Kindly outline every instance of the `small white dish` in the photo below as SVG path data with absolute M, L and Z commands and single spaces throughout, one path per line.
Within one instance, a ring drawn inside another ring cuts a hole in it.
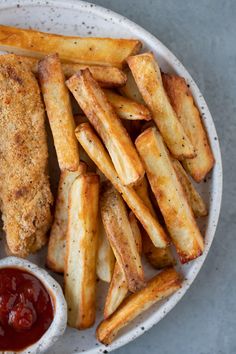
M 49 294 L 52 300 L 54 309 L 54 318 L 49 328 L 44 334 L 37 342 L 33 344 L 21 351 L 17 351 L 17 353 L 24 354 L 39 354 L 44 352 L 52 346 L 64 332 L 66 328 L 67 322 L 67 306 L 62 290 L 60 286 L 47 272 L 47 271 L 40 268 L 36 265 L 26 260 L 16 257 L 6 257 L 0 261 L 0 269 L 5 268 L 17 268 L 25 271 L 33 275 L 40 280 L 45 287 Z M 12 352 L 3 352 L 6 353 L 14 353 Z

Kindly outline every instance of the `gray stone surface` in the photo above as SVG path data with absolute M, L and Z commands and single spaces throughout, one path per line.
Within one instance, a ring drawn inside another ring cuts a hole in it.
M 224 190 L 220 221 L 218 225 L 217 233 L 208 257 L 202 269 L 194 283 L 183 299 L 159 324 L 130 344 L 116 351 L 116 354 L 144 354 L 148 353 L 175 354 L 236 354 L 236 348 L 236 209 L 235 205 L 236 201 L 235 177 L 236 173 L 236 0 L 230 0 L 137 0 L 92 0 L 96 4 L 104 6 L 124 15 L 142 26 L 156 36 L 172 50 L 190 72 L 200 88 L 208 104 L 214 119 L 221 144 L 224 172 Z

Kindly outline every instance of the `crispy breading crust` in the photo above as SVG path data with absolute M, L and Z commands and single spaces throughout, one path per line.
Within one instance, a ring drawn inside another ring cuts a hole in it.
M 1 136 L 0 145 L 0 186 L 1 206 L 2 216 L 7 237 L 7 242 L 11 253 L 25 258 L 29 253 L 34 252 L 43 246 L 47 240 L 46 234 L 51 223 L 51 219 L 50 204 L 52 204 L 52 198 L 47 171 L 47 166 L 48 154 L 44 121 L 44 111 L 37 82 L 33 75 L 23 63 L 22 65 L 14 54 L 6 58 L 3 54 L 0 58 L 0 132 Z

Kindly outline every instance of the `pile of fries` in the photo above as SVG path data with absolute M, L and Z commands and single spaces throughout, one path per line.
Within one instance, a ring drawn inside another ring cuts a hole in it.
M 176 261 L 171 250 L 175 248 L 181 263 L 189 262 L 202 254 L 204 247 L 204 241 L 195 219 L 207 215 L 206 205 L 193 184 L 191 178 L 199 184 L 213 167 L 214 159 L 200 115 L 187 84 L 184 79 L 175 75 L 162 73 L 152 53 L 138 54 L 142 43 L 138 40 L 70 37 L 0 26 L 0 50 L 7 50 L 21 56 L 21 60 L 38 78 L 42 93 L 61 172 L 53 224 L 48 245 L 47 266 L 56 272 L 64 273 L 64 287 L 68 308 L 68 325 L 82 330 L 94 325 L 96 313 L 96 277 L 110 284 L 105 303 L 104 319 L 97 328 L 97 339 L 105 344 L 110 344 L 120 329 L 157 301 L 170 295 L 181 287 L 182 277 L 174 268 Z M 161 271 L 151 279 L 146 278 L 142 262 L 143 254 L 151 266 Z M 70 93 L 78 103 L 79 114 L 73 115 Z

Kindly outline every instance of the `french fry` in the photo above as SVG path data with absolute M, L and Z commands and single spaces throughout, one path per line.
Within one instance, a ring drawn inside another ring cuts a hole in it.
M 64 278 L 65 292 L 65 296 L 68 306 L 68 322 L 69 326 L 80 329 L 84 329 L 92 326 L 95 320 L 96 306 L 96 262 L 98 234 L 97 226 L 98 212 L 99 184 L 99 176 L 95 174 L 82 174 L 73 182 L 70 193 L 69 202 L 69 212 L 68 227 L 66 245 L 66 257 Z
M 79 165 L 79 154 L 78 143 L 74 134 L 75 127 L 68 89 L 67 89 L 59 58 L 57 54 L 53 54 L 44 58 L 44 59 L 39 62 L 39 79 L 50 125 L 56 150 L 59 166 L 61 170 L 65 170 L 76 171 Z
M 142 252 L 142 238 L 140 230 L 137 219 L 136 220 L 135 214 L 131 211 L 129 214 L 129 220 L 133 236 L 135 241 L 136 247 L 140 255 Z
M 163 271 L 151 279 L 148 283 L 146 287 L 139 291 L 133 294 L 126 298 L 117 310 L 108 318 L 102 321 L 97 328 L 96 334 L 99 341 L 106 345 L 110 344 L 114 339 L 121 328 L 125 327 L 127 325 L 141 313 L 149 308 L 158 301 L 159 301 L 169 296 L 180 288 L 182 280 L 180 275 L 176 272 L 174 268 L 170 268 Z
M 119 119 L 116 115 L 114 110 L 108 101 L 104 93 L 92 76 L 90 72 L 86 69 L 73 76 L 66 82 L 68 87 L 91 123 L 97 131 L 101 137 L 110 155 L 118 175 L 124 185 L 132 185 L 138 182 L 144 175 L 144 169 L 136 150 L 127 132 Z
M 172 159 L 172 162 L 175 169 L 177 175 L 180 181 L 188 201 L 188 202 L 192 209 L 195 216 L 197 217 L 206 216 L 208 212 L 207 213 L 207 208 L 203 200 L 191 181 L 180 162 L 176 159 Z
M 115 265 L 113 274 L 111 282 L 108 291 L 105 303 L 104 310 L 104 319 L 108 318 L 111 314 L 115 312 L 115 311 L 123 301 L 127 295 L 129 291 L 128 286 L 125 275 L 122 270 L 118 262 L 116 262 Z
M 174 110 L 171 105 L 163 86 L 160 70 L 157 63 L 154 58 L 153 54 L 148 53 L 138 55 L 127 58 L 128 64 L 131 70 L 137 85 L 144 99 L 152 114 L 153 119 L 158 127 L 162 135 L 164 140 L 174 157 L 178 159 L 191 158 L 195 156 L 194 149 L 183 127 L 177 117 Z
M 110 182 L 103 182 L 102 192 L 100 201 L 102 221 L 108 238 L 118 263 L 124 274 L 127 282 L 128 288 L 131 292 L 134 292 L 141 288 L 145 285 L 144 276 L 141 260 L 132 232 L 125 205 L 122 198 Z
M 41 32 L 34 30 L 17 28 L 8 26 L 0 25 L 0 50 L 14 52 L 15 54 L 35 57 L 40 58 L 48 54 L 54 53 L 58 53 L 61 60 L 66 61 L 87 64 L 94 64 L 112 66 L 121 68 L 123 66 L 125 59 L 130 55 L 135 54 L 141 49 L 141 43 L 139 40 L 131 39 L 124 39 L 102 38 L 89 37 L 67 36 Z
M 208 172 L 213 168 L 215 160 L 208 140 L 207 134 L 202 123 L 199 111 L 194 102 L 193 97 L 184 79 L 176 75 L 163 74 L 162 76 L 165 89 L 169 97 L 171 103 L 181 123 L 185 128 L 186 133 L 192 143 L 196 152 L 196 156 L 192 159 L 184 159 L 183 164 L 185 168 L 194 179 L 198 182 L 204 179 Z
M 179 181 L 171 161 L 171 159 L 165 146 L 162 137 L 156 128 L 149 128 L 136 139 L 136 146 L 143 161 L 151 187 L 154 193 L 162 214 L 165 220 L 165 223 L 172 239 L 182 263 L 185 263 L 201 255 L 204 247 L 203 239 L 195 221 L 192 211 L 188 203 L 180 182 Z
M 146 107 L 133 101 L 128 99 L 113 92 L 109 90 L 104 90 L 105 93 L 110 103 L 113 107 L 118 116 L 122 119 L 126 121 L 131 121 L 134 123 L 138 121 L 138 124 L 140 120 L 150 120 L 151 118 L 150 113 Z M 73 116 L 76 124 L 77 125 L 88 121 L 88 118 L 82 114 L 78 114 Z
M 81 70 L 88 69 L 91 73 L 94 79 L 103 87 L 119 87 L 125 84 L 126 80 L 126 77 L 123 71 L 115 67 L 110 66 L 89 65 L 74 63 L 63 63 L 62 66 L 66 78 L 68 78 L 72 76 Z
M 169 241 L 163 229 L 157 220 L 153 216 L 149 210 L 141 199 L 137 194 L 132 187 L 123 186 L 115 170 L 111 160 L 100 140 L 97 136 L 92 128 L 89 123 L 83 123 L 78 126 L 75 132 L 77 138 L 84 149 L 97 166 L 106 177 L 107 179 L 111 181 L 114 186 L 122 196 L 126 202 L 129 207 L 133 212 L 144 228 L 148 234 L 154 244 L 158 247 L 163 248 L 167 247 Z
M 116 262 L 111 282 L 106 299 L 104 310 L 104 317 L 105 319 L 111 315 L 118 307 L 122 302 L 127 295 L 129 290 L 125 275 L 120 267 L 118 262 Z M 133 212 L 129 212 L 129 220 L 132 231 L 133 236 L 135 241 L 138 252 L 141 254 L 142 248 L 142 240 L 141 235 L 137 221 L 137 220 Z
M 145 175 L 142 180 L 138 185 L 134 186 L 134 189 L 142 200 L 149 209 L 152 214 L 156 217 L 156 214 L 150 199 L 149 197 L 148 188 L 148 183 Z
M 99 230 L 98 249 L 97 260 L 97 264 L 96 268 L 97 276 L 102 281 L 110 283 L 111 282 L 115 264 L 115 257 L 107 237 L 101 218 L 99 221 Z
M 164 249 L 155 247 L 153 243 L 151 241 L 148 235 L 144 232 L 143 231 L 142 236 L 143 251 L 148 261 L 154 268 L 158 269 L 162 269 L 166 267 L 174 266 L 176 262 L 172 254 L 170 246 Z
M 125 85 L 120 88 L 119 90 L 121 94 L 139 103 L 144 104 L 146 104 L 145 103 L 139 90 L 133 76 L 131 71 L 126 69 L 125 72 L 126 77 L 127 79 Z
M 150 112 L 145 105 L 136 102 L 130 99 L 120 95 L 110 90 L 104 90 L 104 91 L 108 100 L 110 103 L 114 108 L 117 114 L 121 119 L 132 120 L 144 120 L 149 121 L 153 118 L 151 118 L 151 114 Z
M 90 65 L 75 63 L 62 63 L 61 64 L 65 77 L 68 78 L 72 76 L 80 70 L 88 68 L 93 76 L 95 80 L 99 82 L 100 86 L 105 87 L 118 87 L 124 85 L 126 82 L 126 76 L 123 71 L 115 67 L 110 67 L 95 65 Z M 38 65 L 39 59 L 31 57 L 20 56 L 21 61 L 25 63 L 33 73 L 37 76 L 38 72 Z M 6 54 L 6 56 L 8 55 L 10 54 Z
M 142 235 L 143 251 L 148 261 L 153 267 L 157 269 L 161 269 L 168 266 L 173 266 L 175 263 L 175 261 L 169 246 L 165 248 L 159 248 L 154 245 L 147 233 L 143 229 Z M 157 217 L 156 213 L 154 209 L 151 201 L 149 197 L 148 188 L 148 183 L 145 175 L 140 184 L 134 187 L 137 193 L 151 212 L 153 216 Z
M 61 172 L 56 203 L 55 214 L 53 224 L 50 233 L 47 255 L 47 266 L 55 272 L 64 273 L 64 267 L 66 247 L 66 237 L 68 221 L 68 213 L 69 195 L 70 189 L 75 179 L 81 174 L 86 173 L 87 169 L 87 165 L 81 161 L 77 171 L 65 171 L 67 170 Z

